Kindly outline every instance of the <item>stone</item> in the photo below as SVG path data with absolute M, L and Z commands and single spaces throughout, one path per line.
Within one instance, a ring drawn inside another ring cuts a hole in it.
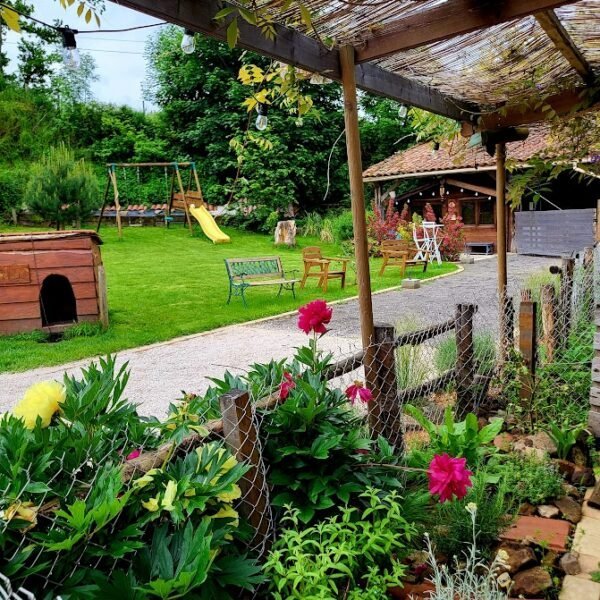
M 593 469 L 589 467 L 585 467 L 575 466 L 571 476 L 571 483 L 575 485 L 583 486 L 587 487 L 595 485 L 595 480 L 594 473 Z
M 507 432 L 504 432 L 497 435 L 493 440 L 493 444 L 499 451 L 507 453 L 511 450 L 514 439 L 514 435 Z
M 600 584 L 574 576 L 568 575 L 564 578 L 561 591 L 559 596 L 559 600 L 600 600 Z
M 513 446 L 513 450 L 522 454 L 529 456 L 533 455 L 539 460 L 543 460 L 546 456 L 546 452 L 542 449 L 534 447 L 532 443 L 530 438 L 523 438 L 514 442 Z
M 597 564 L 600 560 L 600 520 L 590 517 L 584 516 L 578 524 L 574 537 L 573 546 L 573 550 L 580 555 L 588 555 L 596 557 L 596 569 L 598 569 Z
M 565 494 L 575 499 L 580 500 L 582 496 L 582 495 L 578 488 L 566 482 L 562 484 L 562 488 Z
M 524 546 L 516 546 L 505 544 L 503 544 L 499 547 L 498 552 L 503 550 L 508 555 L 508 559 L 505 562 L 508 567 L 508 571 L 511 575 L 517 572 L 531 567 L 537 565 L 537 562 L 535 554 L 532 548 Z
M 566 553 L 560 558 L 559 565 L 562 570 L 568 575 L 577 575 L 581 572 L 581 568 L 579 562 L 578 557 L 571 553 Z
M 507 529 L 500 535 L 500 539 L 505 542 L 521 543 L 525 540 L 529 540 L 533 543 L 560 552 L 566 552 L 569 535 L 571 527 L 569 522 L 556 519 L 547 519 L 536 516 L 519 516 L 512 526 Z
M 514 578 L 514 582 L 511 591 L 512 595 L 518 597 L 522 595 L 526 598 L 538 597 L 544 594 L 545 591 L 551 588 L 553 584 L 552 579 L 548 571 L 541 567 L 533 567 L 533 568 L 517 573 Z
M 275 244 L 278 245 L 296 246 L 296 224 L 294 220 L 290 220 L 286 221 L 278 221 L 275 232 Z
M 546 518 L 554 518 L 558 516 L 560 511 L 556 506 L 550 505 L 540 505 L 537 507 L 537 511 L 540 516 Z
M 554 501 L 554 505 L 558 508 L 563 518 L 575 524 L 581 520 L 582 516 L 582 510 L 580 504 L 569 496 L 564 496 Z
M 535 514 L 536 512 L 536 507 L 533 505 L 529 503 L 526 502 L 520 505 L 518 513 L 521 515 L 531 516 Z
M 475 261 L 473 256 L 467 253 L 461 253 L 459 256 L 459 260 L 461 264 L 474 264 Z
M 576 465 L 567 460 L 561 459 L 555 459 L 553 462 L 557 467 L 560 474 L 567 479 L 570 480 L 576 467 Z
M 571 449 L 570 454 L 571 461 L 578 466 L 583 467 L 588 466 L 588 459 L 587 455 L 583 449 L 576 445 Z
M 545 554 L 541 562 L 541 565 L 546 568 L 551 568 L 555 566 L 558 562 L 559 554 L 552 550 L 548 550 Z
M 556 453 L 558 449 L 556 444 L 548 434 L 544 431 L 540 431 L 535 434 L 527 437 L 531 441 L 533 447 L 543 451 L 548 454 L 552 456 Z
M 416 583 L 404 582 L 402 587 L 397 586 L 387 589 L 392 598 L 399 600 L 421 600 L 430 599 L 431 593 L 435 591 L 435 587 L 431 582 Z
M 405 289 L 419 289 L 421 284 L 420 280 L 418 279 L 416 279 L 406 278 L 402 280 L 402 288 Z

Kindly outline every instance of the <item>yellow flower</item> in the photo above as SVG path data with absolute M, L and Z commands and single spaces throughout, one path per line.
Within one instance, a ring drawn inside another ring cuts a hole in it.
M 151 512 L 155 512 L 159 510 L 159 507 L 158 498 L 151 498 L 147 501 L 142 501 L 142 506 L 144 506 L 147 510 Z
M 66 392 L 65 388 L 59 383 L 55 381 L 39 382 L 31 386 L 25 393 L 23 397 L 17 404 L 12 411 L 15 416 L 21 418 L 28 429 L 33 429 L 39 416 L 41 419 L 41 425 L 43 428 L 48 427 L 54 414 L 58 411 L 61 403 L 65 400 Z
M 0 511 L 0 519 L 8 522 L 16 518 L 16 519 L 29 522 L 31 525 L 24 528 L 25 531 L 29 530 L 37 524 L 37 507 L 31 502 L 23 502 L 17 501 L 3 511 Z
M 236 510 L 229 506 L 225 508 L 221 508 L 218 512 L 211 516 L 211 518 L 216 519 L 225 518 L 232 519 L 232 526 L 238 527 L 239 523 L 239 516 Z
M 217 498 L 223 502 L 230 503 L 237 499 L 241 498 L 241 490 L 239 486 L 234 484 L 226 490 L 218 494 Z
M 177 486 L 176 481 L 170 480 L 167 484 L 164 496 L 161 504 L 164 509 L 168 511 L 171 511 L 175 509 L 173 502 L 175 498 L 177 491 Z
M 144 475 L 134 480 L 132 484 L 134 488 L 141 489 L 145 487 L 153 481 L 154 475 L 160 470 L 155 468 L 156 469 L 151 469 Z

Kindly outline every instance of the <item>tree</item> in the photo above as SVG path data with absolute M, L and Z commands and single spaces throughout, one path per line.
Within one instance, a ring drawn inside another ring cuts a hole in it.
M 91 102 L 93 99 L 91 88 L 92 83 L 99 80 L 97 73 L 97 67 L 95 59 L 88 53 L 80 53 L 80 66 L 76 69 L 69 68 L 63 63 L 57 74 L 52 79 L 52 88 L 59 105 Z
M 93 172 L 83 159 L 76 160 L 73 151 L 63 144 L 50 148 L 40 161 L 34 165 L 25 192 L 25 202 L 33 212 L 45 219 L 56 224 L 57 231 L 68 221 L 75 220 L 80 223 L 81 219 L 87 216 L 98 203 L 98 191 L 97 182 Z

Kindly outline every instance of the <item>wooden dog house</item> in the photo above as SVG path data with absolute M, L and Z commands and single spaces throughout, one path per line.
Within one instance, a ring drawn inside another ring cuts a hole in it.
M 105 276 L 100 251 L 101 239 L 94 231 L 60 231 L 34 233 L 0 234 L 0 335 L 12 334 L 40 329 L 57 334 L 77 322 L 88 321 L 99 321 L 108 326 Z

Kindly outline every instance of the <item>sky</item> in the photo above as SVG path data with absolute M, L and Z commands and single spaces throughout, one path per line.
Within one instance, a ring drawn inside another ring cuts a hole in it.
M 124 104 L 139 109 L 152 110 L 151 105 L 143 102 L 142 85 L 145 78 L 146 65 L 144 55 L 145 41 L 160 28 L 152 28 L 119 33 L 94 33 L 77 35 L 77 45 L 81 52 L 89 52 L 96 61 L 99 80 L 92 85 L 92 91 L 96 100 L 120 105 Z M 106 9 L 102 15 L 100 28 L 94 21 L 88 24 L 76 14 L 77 2 L 65 11 L 57 0 L 34 0 L 35 9 L 34 16 L 46 22 L 53 23 L 55 19 L 61 19 L 65 25 L 75 29 L 88 30 L 126 28 L 160 22 L 141 13 L 122 7 L 112 2 L 106 2 Z M 17 46 L 20 36 L 10 31 L 7 37 L 7 50 L 11 63 L 10 70 L 16 69 Z

